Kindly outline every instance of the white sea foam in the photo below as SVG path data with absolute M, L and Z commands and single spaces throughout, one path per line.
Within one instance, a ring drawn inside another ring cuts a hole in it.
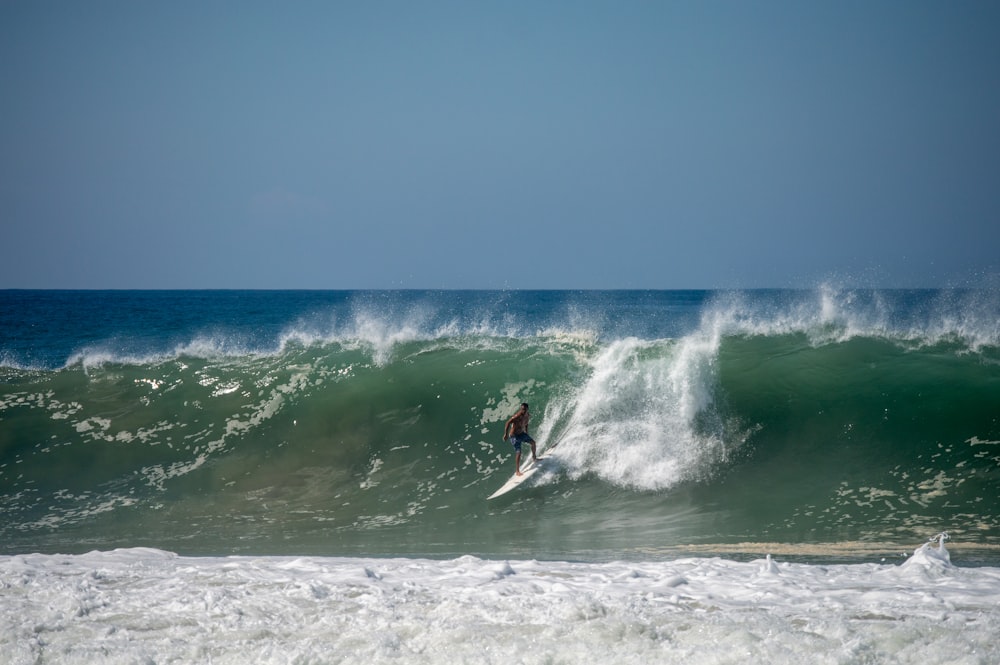
M 955 567 L 943 547 L 929 544 L 918 549 L 904 564 L 806 565 L 767 558 L 744 563 L 716 558 L 690 558 L 658 562 L 583 563 L 485 560 L 466 556 L 455 560 L 257 557 L 187 558 L 156 550 L 133 549 L 77 555 L 0 556 L 0 664 L 69 663 L 202 662 L 225 663 L 596 663 L 838 663 L 857 662 L 993 664 L 1000 659 L 1000 569 Z
M 716 383 L 716 362 L 720 340 L 716 330 L 697 332 L 675 342 L 665 340 L 653 341 L 629 338 L 609 343 L 590 361 L 591 371 L 586 381 L 576 390 L 553 402 L 546 410 L 546 429 L 540 433 L 545 440 L 554 439 L 559 447 L 558 457 L 571 476 L 578 477 L 591 472 L 616 485 L 649 490 L 661 490 L 681 482 L 698 479 L 726 454 L 724 441 L 740 441 L 740 436 L 721 431 L 722 424 L 710 422 L 714 413 L 714 387 Z

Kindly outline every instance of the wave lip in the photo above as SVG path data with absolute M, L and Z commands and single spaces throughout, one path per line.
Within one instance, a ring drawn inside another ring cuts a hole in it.
M 945 344 L 959 345 L 964 352 L 982 352 L 1000 348 L 1000 293 L 992 290 L 869 290 L 841 289 L 825 285 L 817 290 L 792 291 L 728 292 L 717 296 L 705 307 L 700 328 L 721 334 L 770 337 L 804 333 L 814 346 L 838 343 L 861 337 L 884 339 L 912 348 Z
M 532 339 L 552 331 L 590 334 L 605 343 L 633 337 L 649 341 L 720 335 L 778 336 L 804 333 L 814 345 L 831 344 L 859 337 L 887 339 L 906 346 L 950 345 L 960 352 L 982 353 L 1000 361 L 1000 289 L 929 290 L 861 290 L 824 285 L 814 290 L 699 292 L 550 292 L 530 293 L 472 292 L 304 294 L 254 294 L 244 311 L 235 306 L 237 295 L 220 294 L 183 299 L 183 294 L 79 294 L 69 299 L 62 293 L 57 300 L 71 326 L 47 309 L 50 294 L 37 295 L 43 314 L 30 309 L 1 323 L 0 367 L 32 370 L 108 364 L 150 364 L 181 357 L 209 358 L 284 354 L 290 347 L 341 344 L 369 350 L 380 365 L 391 361 L 395 349 L 408 343 L 460 338 Z M 185 316 L 181 322 L 172 323 L 166 303 Z M 106 316 L 94 314 L 99 305 Z

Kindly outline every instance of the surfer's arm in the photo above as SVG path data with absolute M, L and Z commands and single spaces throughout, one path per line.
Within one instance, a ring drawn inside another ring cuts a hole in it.
M 505 426 L 503 439 L 506 440 L 510 437 L 511 430 L 518 420 L 520 414 L 516 414 L 507 420 Z

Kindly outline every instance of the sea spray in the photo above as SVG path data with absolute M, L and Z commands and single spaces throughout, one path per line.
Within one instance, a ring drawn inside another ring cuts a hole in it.
M 591 361 L 591 373 L 580 389 L 564 399 L 568 403 L 562 407 L 566 422 L 552 442 L 560 446 L 558 456 L 574 477 L 593 474 L 615 485 L 650 491 L 662 490 L 680 482 L 697 480 L 719 459 L 722 432 L 704 429 L 699 419 L 713 408 L 712 395 L 715 379 L 713 370 L 715 347 L 698 339 L 686 339 L 678 343 L 666 341 L 652 342 L 629 338 L 610 344 Z

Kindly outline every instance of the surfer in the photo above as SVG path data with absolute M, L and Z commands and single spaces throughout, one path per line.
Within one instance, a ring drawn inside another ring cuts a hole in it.
M 522 403 L 519 411 L 506 422 L 504 433 L 504 441 L 510 440 L 516 452 L 515 459 L 515 463 L 516 475 L 522 475 L 520 468 L 521 454 L 521 450 L 522 444 L 526 442 L 530 444 L 533 460 L 537 461 L 536 448 L 536 443 L 532 437 L 528 434 L 528 425 L 530 420 L 529 407 L 528 403 Z

